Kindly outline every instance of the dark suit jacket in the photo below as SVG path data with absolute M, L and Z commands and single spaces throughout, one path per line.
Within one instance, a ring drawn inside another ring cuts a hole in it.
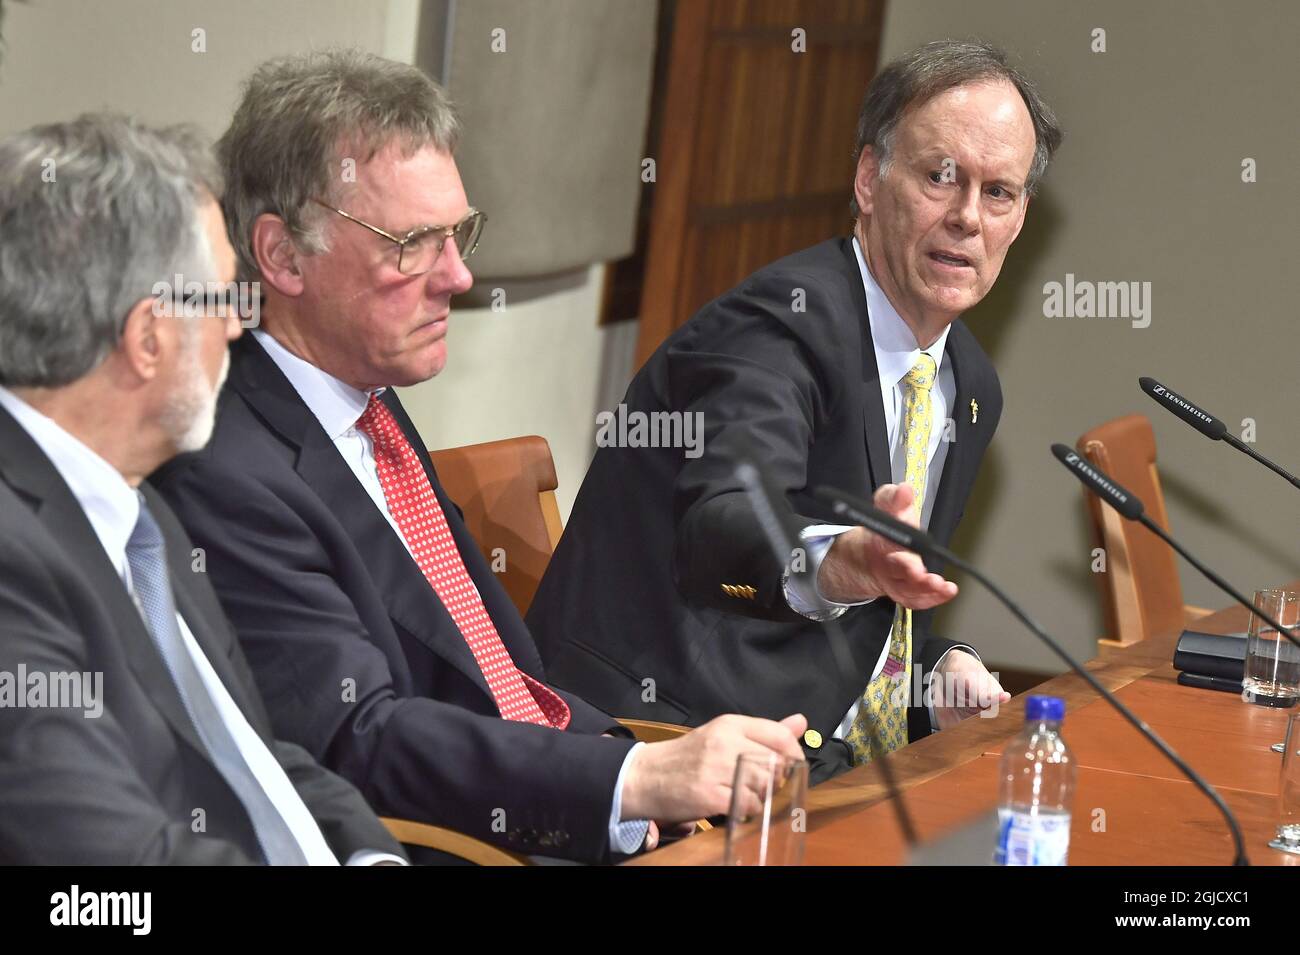
M 103 673 L 103 713 L 88 719 L 83 709 L 0 707 L 0 864 L 252 864 L 262 856 L 243 805 L 210 761 L 137 608 L 74 496 L 44 453 L 7 411 L 0 407 L 0 673 Z M 359 849 L 403 852 L 351 785 L 321 767 L 299 746 L 273 740 L 270 723 L 244 657 L 207 580 L 191 568 L 191 544 L 166 505 L 146 487 L 147 502 L 164 534 L 176 606 L 240 710 L 277 758 L 342 863 Z M 193 832 L 196 808 L 204 811 L 206 832 Z
M 357 785 L 380 813 L 446 826 L 507 848 L 599 862 L 609 857 L 608 824 L 616 778 L 632 742 L 613 719 L 571 694 L 563 694 L 573 714 L 568 732 L 503 720 L 467 643 L 425 577 L 291 384 L 251 335 L 237 341 L 213 439 L 205 451 L 175 461 L 151 478 L 199 545 L 207 548 L 209 574 L 246 651 L 278 732 Z M 525 625 L 440 486 L 419 436 L 391 389 L 383 396 L 424 464 L 471 577 L 516 665 L 543 681 L 542 663 Z
M 851 665 L 838 666 L 825 626 L 796 615 L 786 606 L 779 564 L 734 471 L 738 459 L 751 455 L 775 489 L 786 494 L 799 526 L 839 522 L 808 492 L 823 483 L 866 496 L 892 479 L 887 433 L 862 279 L 850 238 L 823 243 L 771 264 L 705 307 L 665 342 L 636 375 L 623 400 L 628 412 L 697 412 L 703 416 L 703 454 L 689 458 L 683 448 L 599 447 L 561 540 L 527 616 L 554 681 L 619 714 L 697 725 L 725 711 L 775 718 L 801 711 L 825 741 L 819 752 L 807 752 L 819 779 L 847 766 L 847 748 L 830 737 L 870 677 L 894 616 L 894 603 L 882 598 L 842 616 Z M 949 447 L 931 517 L 930 532 L 946 543 L 960 519 L 981 459 L 1001 412 L 1001 394 L 995 371 L 965 325 L 959 320 L 951 328 L 944 353 L 956 376 L 955 440 Z M 913 659 L 929 670 L 951 643 L 926 633 L 929 613 L 915 616 Z M 930 732 L 925 708 L 914 705 L 908 719 L 912 739 Z M 978 402 L 977 423 L 969 412 L 971 399 Z M 795 311 L 801 292 L 807 309 Z

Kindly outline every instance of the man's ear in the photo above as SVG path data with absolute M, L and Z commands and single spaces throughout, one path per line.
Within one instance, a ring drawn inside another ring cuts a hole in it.
M 869 145 L 864 147 L 860 155 L 856 169 L 854 184 L 854 194 L 860 215 L 871 215 L 874 189 L 879 171 L 877 159 L 872 147 Z
M 141 381 L 151 381 L 157 376 L 162 360 L 165 312 L 158 304 L 158 300 L 151 297 L 137 302 L 127 314 L 118 346 L 118 351 L 127 368 Z
M 303 281 L 298 261 L 298 254 L 287 226 L 279 216 L 265 212 L 257 218 L 252 227 L 252 249 L 262 281 L 267 282 L 278 292 L 287 297 L 296 297 L 302 294 Z

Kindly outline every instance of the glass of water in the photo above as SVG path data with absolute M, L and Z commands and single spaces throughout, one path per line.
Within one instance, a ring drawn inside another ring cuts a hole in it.
M 1300 712 L 1290 716 L 1287 727 L 1279 790 L 1279 820 L 1276 838 L 1268 844 L 1272 848 L 1300 855 Z
M 1256 613 L 1250 617 L 1243 684 L 1243 700 L 1269 706 L 1290 707 L 1300 700 L 1300 648 L 1281 635 Z M 1255 607 L 1276 620 L 1295 635 L 1300 635 L 1300 592 L 1273 589 L 1256 591 L 1254 599 Z
M 738 757 L 733 783 L 731 806 L 728 821 L 724 864 L 752 866 L 796 866 L 802 863 L 806 825 L 805 801 L 808 784 L 808 767 L 805 761 L 769 752 L 760 755 L 746 754 Z

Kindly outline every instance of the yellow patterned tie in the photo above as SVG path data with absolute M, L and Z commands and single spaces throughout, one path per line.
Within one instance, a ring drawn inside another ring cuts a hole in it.
M 857 764 L 867 763 L 875 757 L 901 748 L 907 743 L 906 691 L 911 679 L 912 611 L 898 607 L 891 632 L 889 654 L 881 673 L 867 686 L 853 724 L 846 737 Z M 916 506 L 919 514 L 925 493 L 932 419 L 931 389 L 936 377 L 937 366 L 933 358 L 923 352 L 914 367 L 903 379 L 904 403 L 902 438 L 905 443 L 905 480 L 914 490 Z

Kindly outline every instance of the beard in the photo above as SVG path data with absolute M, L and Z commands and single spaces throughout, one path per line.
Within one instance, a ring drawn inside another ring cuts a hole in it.
M 202 449 L 210 439 L 214 428 L 217 399 L 229 371 L 230 353 L 226 351 L 216 385 L 209 386 L 200 359 L 199 337 L 195 335 L 192 347 L 186 350 L 181 378 L 183 383 L 162 418 L 161 424 L 177 453 L 187 453 Z

